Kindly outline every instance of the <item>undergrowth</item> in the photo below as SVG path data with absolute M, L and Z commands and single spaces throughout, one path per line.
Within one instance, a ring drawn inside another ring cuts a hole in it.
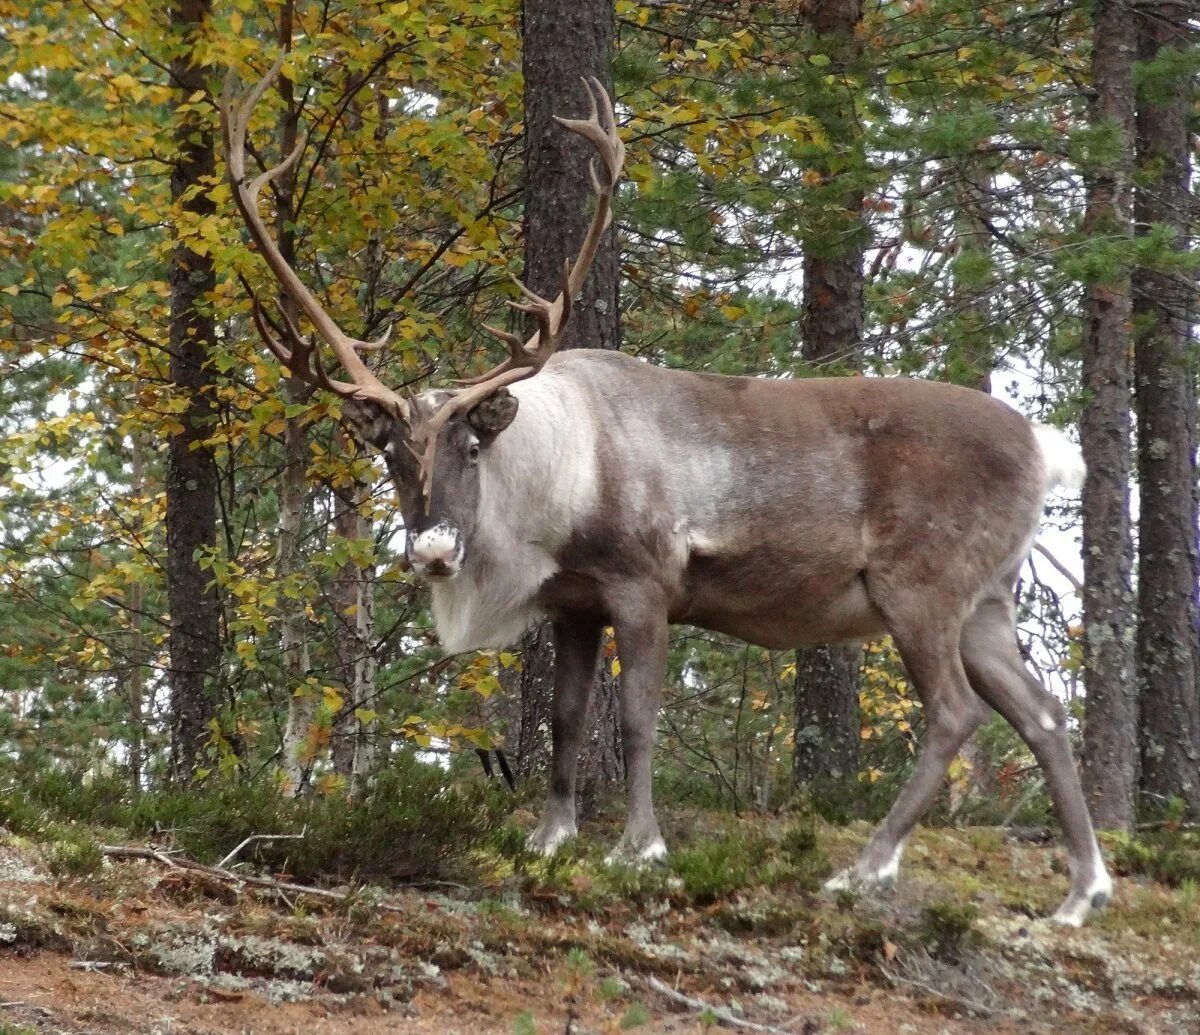
M 1111 840 L 1114 867 L 1119 876 L 1143 875 L 1168 886 L 1179 888 L 1187 884 L 1200 884 L 1200 830 L 1178 827 L 1158 829 L 1137 836 L 1115 835 Z
M 96 837 L 154 839 L 202 862 L 215 862 L 253 834 L 304 834 L 296 839 L 254 842 L 239 858 L 300 879 L 410 879 L 449 876 L 470 869 L 472 856 L 499 824 L 509 804 L 500 792 L 479 782 L 456 784 L 440 769 L 403 756 L 376 777 L 368 793 L 352 800 L 338 793 L 315 797 L 289 798 L 269 782 L 220 781 L 183 790 L 133 793 L 125 781 L 100 778 L 84 780 L 69 771 L 11 772 L 0 775 L 0 821 L 12 832 L 45 842 L 47 863 L 61 875 L 84 875 L 101 863 Z

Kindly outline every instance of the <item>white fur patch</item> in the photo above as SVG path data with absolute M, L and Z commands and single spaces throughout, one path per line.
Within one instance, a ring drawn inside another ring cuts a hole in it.
M 899 865 L 905 844 L 901 842 L 895 846 L 889 859 L 874 871 L 865 871 L 858 865 L 842 871 L 825 882 L 824 888 L 829 891 L 843 891 L 868 890 L 873 887 L 892 884 L 898 875 Z
M 464 567 L 455 579 L 432 584 L 432 610 L 440 641 L 449 653 L 510 645 L 541 616 L 534 599 L 539 588 L 558 569 L 553 556 L 598 502 L 597 426 L 583 388 L 548 365 L 538 376 L 511 387 L 520 404 L 514 421 L 483 454 L 479 463 L 480 499 L 475 532 L 468 547 Z
M 1068 493 L 1077 492 L 1082 486 L 1086 472 L 1081 450 L 1056 428 L 1035 422 L 1032 429 L 1042 457 L 1046 473 L 1047 493 L 1059 488 Z
M 661 862 L 667 858 L 668 851 L 664 840 L 660 835 L 643 847 L 632 852 L 628 846 L 617 845 L 605 858 L 606 864 L 611 865 L 636 866 L 642 864 Z
M 1054 718 L 1047 712 L 1043 711 L 1040 716 L 1039 720 L 1043 729 L 1048 732 L 1052 732 L 1057 729 L 1057 724 Z
M 1079 927 L 1085 922 L 1091 912 L 1110 901 L 1113 894 L 1113 883 L 1097 846 L 1093 859 L 1094 877 L 1086 889 L 1079 895 L 1072 894 L 1059 908 L 1052 917 L 1053 922 L 1064 926 Z
M 527 840 L 527 847 L 532 851 L 546 857 L 553 856 L 560 846 L 577 836 L 577 831 L 574 824 L 565 822 L 546 827 L 542 824 L 530 834 Z

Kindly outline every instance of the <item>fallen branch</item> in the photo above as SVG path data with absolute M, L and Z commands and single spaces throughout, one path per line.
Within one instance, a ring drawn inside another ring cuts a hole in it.
M 791 1035 L 783 1029 L 757 1023 L 739 1017 L 726 1008 L 715 1006 L 677 991 L 656 977 L 650 976 L 645 979 L 647 986 L 662 995 L 678 1003 L 685 1005 L 699 1013 L 707 1013 L 723 1024 L 748 1030 L 769 1033 L 773 1035 Z
M 966 1010 L 982 1017 L 991 1017 L 1007 1012 L 958 996 L 947 994 L 924 982 L 915 979 L 903 977 L 885 967 L 880 967 L 881 971 L 887 979 L 895 985 L 906 985 L 958 1008 Z
M 313 887 L 275 879 L 235 873 L 217 866 L 211 866 L 180 856 L 172 856 L 158 849 L 116 845 L 101 845 L 100 850 L 104 856 L 119 859 L 143 859 L 153 861 L 173 869 L 197 872 L 234 885 L 246 885 L 270 890 L 280 894 L 287 893 L 306 895 L 340 903 L 356 900 L 360 896 L 358 891 L 343 892 Z M 372 903 L 377 908 L 383 911 L 404 915 L 412 913 L 409 907 L 383 901 Z
M 253 843 L 259 841 L 293 839 L 301 839 L 306 836 L 306 827 L 298 834 L 254 834 L 247 837 L 229 853 L 216 864 L 218 868 L 224 869 L 239 855 L 244 848 Z

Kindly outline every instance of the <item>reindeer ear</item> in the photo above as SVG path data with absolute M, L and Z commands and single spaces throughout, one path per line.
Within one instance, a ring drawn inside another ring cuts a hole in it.
M 484 439 L 493 438 L 508 427 L 516 416 L 518 409 L 518 400 L 506 388 L 502 388 L 482 401 L 470 411 L 467 417 L 468 424 Z
M 346 423 L 356 439 L 361 443 L 373 446 L 381 451 L 391 441 L 395 419 L 374 401 L 345 398 L 342 402 L 341 411 Z

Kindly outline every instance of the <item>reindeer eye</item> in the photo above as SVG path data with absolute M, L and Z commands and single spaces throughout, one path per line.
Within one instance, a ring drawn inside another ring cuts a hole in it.
M 480 453 L 480 446 L 478 442 L 472 442 L 468 449 L 468 457 L 471 462 L 475 462 L 479 459 Z

